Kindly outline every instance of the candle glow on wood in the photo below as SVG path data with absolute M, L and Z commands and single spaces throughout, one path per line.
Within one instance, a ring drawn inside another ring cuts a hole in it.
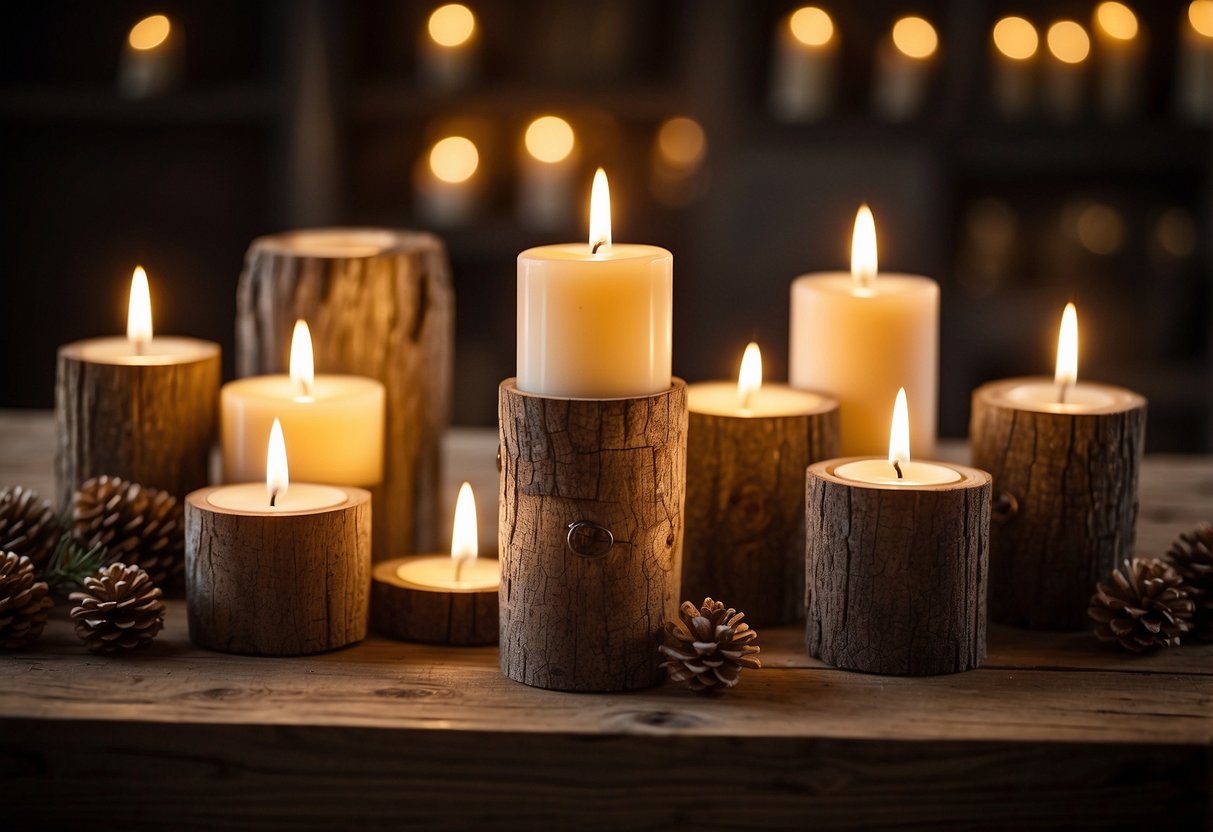
M 867 205 L 863 203 L 858 210 L 853 230 L 851 253 L 851 272 L 858 295 L 870 293 L 878 270 L 878 260 L 876 234 L 873 214 Z
M 762 364 L 760 348 L 756 342 L 750 342 L 745 349 L 738 376 L 738 397 L 742 408 L 749 409 L 752 404 L 754 397 L 762 388 Z
M 136 355 L 142 355 L 152 338 L 153 334 L 149 285 L 145 270 L 141 266 L 137 266 L 133 273 L 128 303 L 127 338 Z
M 1060 326 L 1055 369 L 1055 382 L 1059 390 L 1059 402 L 1065 402 L 1067 394 L 1077 382 L 1078 344 L 1078 335 L 1076 309 L 1074 303 L 1068 303 L 1065 308 Z
M 597 168 L 592 184 L 589 229 L 589 243 L 592 254 L 609 253 L 612 240 L 610 195 L 608 182 L 605 172 L 602 168 Z
M 280 420 L 275 417 L 271 430 L 267 450 L 266 475 L 266 488 L 270 498 L 270 507 L 275 506 L 279 498 L 285 496 L 289 488 L 289 471 L 284 436 Z
M 295 397 L 297 401 L 311 400 L 312 389 L 314 384 L 314 361 L 313 346 L 309 327 L 304 320 L 300 319 L 296 321 L 292 336 L 292 341 L 289 360 L 289 374 L 292 381 L 300 386 L 301 396 Z

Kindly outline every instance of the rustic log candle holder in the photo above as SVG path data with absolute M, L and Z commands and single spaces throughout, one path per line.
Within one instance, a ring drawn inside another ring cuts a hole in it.
M 1093 406 L 1075 402 L 1049 410 L 1019 402 L 1014 391 L 1052 383 L 1049 379 L 1019 378 L 985 384 L 973 393 L 971 426 L 972 462 L 992 474 L 994 501 L 991 530 L 990 609 L 994 621 L 1036 629 L 1080 629 L 1088 625 L 1086 606 L 1096 583 L 1133 552 L 1138 503 L 1137 492 L 1145 436 L 1146 399 L 1122 388 L 1084 382 L 1077 388 Z
M 502 672 L 511 679 L 541 688 L 576 691 L 607 691 L 645 688 L 662 682 L 658 652 L 666 619 L 676 614 L 680 598 L 687 421 L 686 384 L 677 378 L 666 392 L 621 400 L 552 398 L 525 393 L 509 378 L 499 388 L 499 409 L 501 476 L 499 535 L 502 570 L 500 597 L 500 659 Z
M 367 631 L 370 582 L 371 494 L 363 489 L 342 487 L 345 499 L 328 508 L 304 511 L 250 511 L 217 506 L 209 498 L 230 485 L 195 490 L 186 499 L 186 576 L 188 621 L 191 641 L 202 647 L 222 652 L 274 656 L 291 656 L 327 651 L 363 640 Z
M 425 556 L 415 556 L 377 563 L 372 574 L 371 623 L 375 630 L 392 638 L 408 641 L 459 646 L 497 644 L 499 623 L 498 587 L 442 588 L 417 584 L 403 578 L 398 572 L 401 566 Z
M 980 665 L 986 654 L 986 598 L 991 484 L 989 475 L 977 469 L 948 465 L 961 476 L 952 483 L 908 487 L 867 484 L 837 477 L 834 471 L 852 459 L 814 463 L 807 470 L 806 639 L 809 654 L 833 666 L 863 672 L 900 675 L 936 675 L 970 670 Z

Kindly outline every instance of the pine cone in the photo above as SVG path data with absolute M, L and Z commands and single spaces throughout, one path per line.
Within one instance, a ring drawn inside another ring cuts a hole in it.
M 1141 652 L 1151 648 L 1178 645 L 1182 634 L 1190 630 L 1194 607 L 1179 573 L 1160 558 L 1142 559 L 1125 560 L 1122 569 L 1113 570 L 1110 583 L 1097 583 L 1097 593 L 1089 600 L 1088 614 L 1096 623 L 1095 634 L 1102 641 L 1118 641 L 1122 647 L 1135 652 Z
M 46 582 L 35 581 L 34 565 L 29 557 L 10 552 L 0 552 L 0 648 L 15 649 L 25 647 L 40 637 L 47 621 L 48 611 L 53 604 Z
M 155 587 L 147 572 L 136 566 L 117 563 L 102 568 L 96 576 L 85 579 L 85 591 L 70 594 L 70 600 L 78 604 L 71 611 L 71 618 L 76 621 L 76 633 L 94 653 L 110 653 L 137 648 L 149 644 L 162 629 L 165 610 L 160 588 Z
M 99 544 L 107 547 L 110 564 L 119 562 L 143 568 L 157 585 L 174 588 L 179 582 L 184 572 L 184 524 L 183 507 L 177 499 L 167 492 L 110 476 L 100 476 L 86 481 L 74 495 L 71 519 L 73 536 L 82 547 L 89 549 Z
M 33 490 L 17 486 L 0 490 L 0 552 L 10 552 L 29 557 L 37 574 L 42 572 L 60 534 L 57 519 L 50 503 Z
M 1197 637 L 1206 642 L 1213 642 L 1213 526 L 1208 523 L 1200 523 L 1192 531 L 1181 534 L 1166 553 L 1165 558 L 1183 579 L 1186 588 L 1195 605 L 1193 628 Z
M 667 642 L 658 648 L 667 659 L 662 665 L 673 682 L 685 682 L 693 690 L 729 688 L 737 684 L 741 668 L 761 668 L 758 658 L 757 632 L 741 621 L 745 615 L 709 597 L 699 607 L 688 601 L 681 605 L 678 621 L 666 622 Z

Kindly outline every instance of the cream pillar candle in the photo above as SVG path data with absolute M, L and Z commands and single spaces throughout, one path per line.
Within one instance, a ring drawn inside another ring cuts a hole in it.
M 833 107 L 839 57 L 839 40 L 833 22 L 827 12 L 817 7 L 807 6 L 798 9 L 782 20 L 776 32 L 773 51 L 772 76 L 769 106 L 776 117 L 789 121 L 811 121 L 823 119 Z
M 586 398 L 615 398 L 648 395 L 666 391 L 671 384 L 672 310 L 672 253 L 651 245 L 612 244 L 608 185 L 604 171 L 597 170 L 591 198 L 590 243 L 571 243 L 528 249 L 518 256 L 517 387 L 524 392 L 553 397 Z
M 242 482 L 261 479 L 266 475 L 264 450 L 276 417 L 290 438 L 289 461 L 294 476 L 303 481 L 368 487 L 382 481 L 385 387 L 375 379 L 343 375 L 314 375 L 310 334 L 304 321 L 297 322 L 291 349 L 291 374 L 249 377 L 225 384 L 221 392 L 222 436 L 225 482 Z
M 929 456 L 935 445 L 938 371 L 939 286 L 926 276 L 878 274 L 874 220 L 865 205 L 857 216 L 853 241 L 851 273 L 813 273 L 796 278 L 791 287 L 790 380 L 793 387 L 830 394 L 840 401 L 840 453 L 844 456 L 862 456 L 881 452 L 888 435 L 888 404 L 904 385 L 912 403 L 910 414 L 913 444 Z

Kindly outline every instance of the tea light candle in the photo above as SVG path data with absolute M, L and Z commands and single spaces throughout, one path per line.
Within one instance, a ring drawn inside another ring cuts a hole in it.
M 772 85 L 770 95 L 770 108 L 776 117 L 789 121 L 818 121 L 828 114 L 833 105 L 839 56 L 839 41 L 834 24 L 827 12 L 819 7 L 807 6 L 798 9 L 782 20 L 776 31 L 772 59 Z
M 852 242 L 851 273 L 817 273 L 798 277 L 791 287 L 790 382 L 793 387 L 830 394 L 840 401 L 840 454 L 850 456 L 880 453 L 888 436 L 887 408 L 900 386 L 906 387 L 914 406 L 910 414 L 914 446 L 929 454 L 935 443 L 938 371 L 939 287 L 931 278 L 901 274 L 877 274 L 876 232 L 871 212 L 865 204 L 858 210 Z
M 809 463 L 838 454 L 838 402 L 830 397 L 763 381 L 760 348 L 753 342 L 746 348 L 736 382 L 706 382 L 687 386 L 689 415 L 687 457 L 686 528 L 682 567 L 684 597 L 717 597 L 746 612 L 747 621 L 757 626 L 789 623 L 803 615 L 804 470 Z
M 274 419 L 267 448 L 264 483 L 208 487 L 189 494 L 185 503 L 187 608 L 191 641 L 202 647 L 223 652 L 281 656 L 307 654 L 345 646 L 365 638 L 370 584 L 371 512 L 369 492 L 355 488 L 290 482 L 283 424 Z
M 1075 306 L 1069 303 L 1063 313 L 1054 378 L 1017 378 L 988 383 L 974 391 L 970 434 L 974 464 L 992 473 L 996 503 L 991 538 L 991 615 L 1000 622 L 1040 629 L 1078 629 L 1086 626 L 1086 606 L 1094 584 L 1125 558 L 1132 557 L 1137 509 L 1136 496 L 1145 435 L 1146 400 L 1137 393 L 1114 386 L 1078 381 L 1078 327 Z
M 599 168 L 592 187 L 589 242 L 544 246 L 523 251 L 518 257 L 517 386 L 522 392 L 552 397 L 599 399 L 648 395 L 668 390 L 671 384 L 672 316 L 672 254 L 654 245 L 612 244 L 609 188 L 605 173 Z
M 311 336 L 306 322 L 297 320 L 292 339 L 289 374 L 269 375 L 236 380 L 223 386 L 221 393 L 224 480 L 229 483 L 263 479 L 265 472 L 263 451 L 273 422 L 278 419 L 291 437 L 290 466 L 300 480 L 344 485 L 373 486 L 382 481 L 383 463 L 385 388 L 379 381 L 361 376 L 315 374 Z
M 466 481 L 460 488 L 455 511 L 450 555 L 416 555 L 383 562 L 376 565 L 372 578 L 372 616 L 375 629 L 394 638 L 411 641 L 457 645 L 496 644 L 498 632 L 498 590 L 501 572 L 499 560 L 478 558 L 478 531 L 474 498 L 470 485 Z
M 128 305 L 127 336 L 87 339 L 62 346 L 58 352 L 56 384 L 56 493 L 60 507 L 68 505 L 75 489 L 87 479 L 106 473 L 168 491 L 179 498 L 207 483 L 210 448 L 215 434 L 216 406 L 221 369 L 219 344 L 191 338 L 154 336 L 148 277 L 143 267 L 134 268 Z

